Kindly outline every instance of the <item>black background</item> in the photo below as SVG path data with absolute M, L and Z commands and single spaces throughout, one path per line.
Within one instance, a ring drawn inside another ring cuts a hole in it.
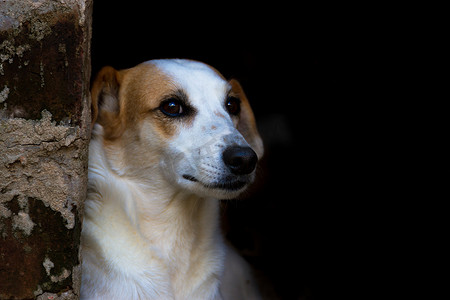
M 253 266 L 263 282 L 264 290 L 275 299 L 326 299 L 346 296 L 351 290 L 352 283 L 345 280 L 349 260 L 353 260 L 362 246 L 355 246 L 365 233 L 358 228 L 358 219 L 365 218 L 354 201 L 358 193 L 354 182 L 360 183 L 358 154 L 363 145 L 357 142 L 365 132 L 355 129 L 358 125 L 355 119 L 364 118 L 363 114 L 353 115 L 364 75 L 360 70 L 368 65 L 369 58 L 360 55 L 360 49 L 366 46 L 359 43 L 364 30 L 355 32 L 351 29 L 360 26 L 355 20 L 349 21 L 333 8 L 299 6 L 270 3 L 265 6 L 247 7 L 234 3 L 210 3 L 211 7 L 198 7 L 197 13 L 177 7 L 166 8 L 150 6 L 145 2 L 126 2 L 94 1 L 92 52 L 92 75 L 96 74 L 102 66 L 111 65 L 117 69 L 128 68 L 147 60 L 159 58 L 188 58 L 202 61 L 215 67 L 227 78 L 234 77 L 240 81 L 252 105 L 265 146 L 265 155 L 260 165 L 257 182 L 244 199 L 222 202 L 224 230 L 227 236 Z

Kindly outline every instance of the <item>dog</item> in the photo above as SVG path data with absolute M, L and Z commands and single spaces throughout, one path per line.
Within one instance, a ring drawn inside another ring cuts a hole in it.
M 92 137 L 90 142 L 88 188 L 81 239 L 82 259 L 81 299 L 233 299 L 261 299 L 248 264 L 223 240 L 219 224 L 219 199 L 234 199 L 254 181 L 257 161 L 263 156 L 263 144 L 257 129 L 253 112 L 241 85 L 235 80 L 226 80 L 215 68 L 200 62 L 181 59 L 161 59 L 144 62 L 132 68 L 118 71 L 111 67 L 104 67 L 96 77 L 91 88 L 93 124 Z

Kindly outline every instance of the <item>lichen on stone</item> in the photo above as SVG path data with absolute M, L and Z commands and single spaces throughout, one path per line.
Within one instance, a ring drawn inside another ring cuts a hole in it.
M 8 86 L 5 85 L 3 89 L 0 93 L 0 104 L 4 102 L 8 98 L 9 90 Z
M 25 235 L 30 235 L 32 231 L 35 224 L 31 219 L 28 213 L 22 211 L 18 213 L 19 214 L 13 216 L 12 220 L 14 229 L 19 229 L 23 231 Z
M 53 267 L 54 267 L 54 263 L 47 257 L 46 257 L 43 263 L 43 265 L 45 269 L 47 276 L 50 276 L 50 272 Z
M 0 190 L 4 191 L 0 197 L 0 213 L 4 215 L 9 214 L 1 204 L 10 200 L 16 195 L 23 195 L 39 199 L 54 210 L 60 212 L 66 221 L 66 228 L 73 229 L 75 222 L 73 209 L 79 209 L 81 196 L 80 186 L 83 182 L 77 179 L 81 173 L 85 171 L 85 161 L 74 158 L 69 149 L 78 153 L 86 141 L 80 138 L 80 128 L 58 125 L 52 120 L 51 115 L 48 111 L 43 111 L 41 120 L 36 121 L 20 119 L 0 119 L 0 178 Z M 17 228 L 23 229 L 26 233 L 32 230 L 32 221 L 27 219 L 25 214 L 15 216 Z M 82 158 L 87 157 L 81 154 Z M 16 168 L 18 172 L 13 172 Z

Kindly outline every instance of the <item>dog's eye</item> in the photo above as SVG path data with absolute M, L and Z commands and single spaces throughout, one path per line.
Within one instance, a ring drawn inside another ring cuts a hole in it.
M 161 103 L 160 108 L 161 111 L 168 116 L 172 117 L 176 117 L 182 115 L 184 111 L 184 110 L 183 106 L 179 100 L 172 98 L 169 99 Z
M 225 105 L 228 112 L 232 115 L 238 115 L 240 111 L 240 99 L 236 97 L 230 96 L 229 96 L 226 101 Z

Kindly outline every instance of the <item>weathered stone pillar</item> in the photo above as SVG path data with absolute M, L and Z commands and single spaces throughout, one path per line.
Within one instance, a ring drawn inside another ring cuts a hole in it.
M 0 0 L 0 299 L 78 299 L 80 283 L 80 270 L 79 243 L 83 206 L 87 181 L 87 165 L 90 119 L 89 83 L 90 75 L 90 48 L 92 0 Z

